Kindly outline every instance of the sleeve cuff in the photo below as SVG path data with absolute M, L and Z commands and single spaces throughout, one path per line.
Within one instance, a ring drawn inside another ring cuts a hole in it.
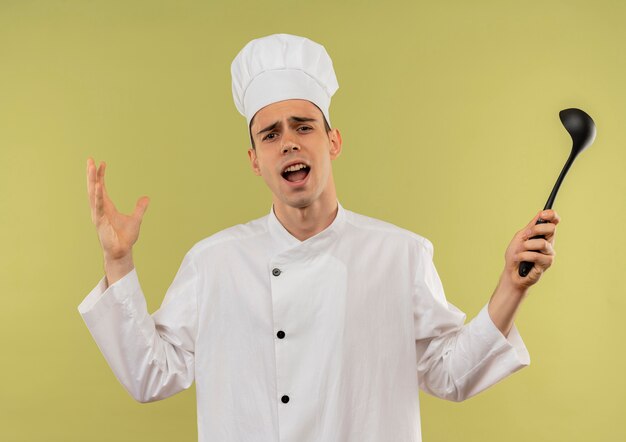
M 77 308 L 89 328 L 96 325 L 102 317 L 106 315 L 108 311 L 113 305 L 121 303 L 122 304 L 128 303 L 128 299 L 138 295 L 142 297 L 136 270 L 134 269 L 117 281 L 108 287 L 106 285 L 106 278 L 104 277 L 100 280 L 96 286 L 85 298 Z
M 488 305 L 485 305 L 471 323 L 474 334 L 478 335 L 485 343 L 490 348 L 498 348 L 501 352 L 506 353 L 512 364 L 519 364 L 519 368 L 530 365 L 530 356 L 515 324 L 511 329 L 507 337 L 503 335 L 493 322 L 488 312 Z

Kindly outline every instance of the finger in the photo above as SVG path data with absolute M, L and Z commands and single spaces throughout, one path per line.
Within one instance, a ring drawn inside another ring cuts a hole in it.
M 103 161 L 100 165 L 98 172 L 98 180 L 102 187 L 102 193 L 103 203 L 105 206 L 109 206 L 116 210 L 114 205 L 109 196 L 106 186 L 105 177 L 107 164 Z
M 525 240 L 534 236 L 543 235 L 554 234 L 554 230 L 550 230 L 560 222 L 560 218 L 554 210 L 550 209 L 545 209 L 547 210 L 540 211 L 530 222 L 526 227 L 519 232 L 521 238 Z M 537 222 L 540 219 L 548 222 L 537 224 Z M 543 233 L 545 228 L 545 233 Z
M 517 236 L 523 240 L 525 240 L 531 237 L 531 231 L 532 227 L 536 224 L 540 217 L 541 213 L 542 212 L 538 212 L 536 216 L 523 228 L 519 231 L 517 232 Z
M 554 255 L 548 255 L 536 252 L 530 251 L 525 251 L 527 252 L 522 252 L 516 255 L 516 259 L 519 262 L 532 262 L 533 264 L 541 269 L 545 270 L 551 266 L 554 260 Z
M 535 236 L 542 235 L 547 238 L 553 236 L 556 230 L 556 225 L 551 223 L 546 223 L 542 224 L 538 224 L 533 226 L 529 229 L 529 238 Z
M 133 212 L 132 217 L 139 220 L 141 222 L 142 219 L 146 211 L 150 201 L 148 197 L 144 196 L 144 197 L 139 198 L 136 204 L 135 208 Z
M 96 182 L 95 187 L 95 207 L 96 221 L 100 219 L 104 214 L 104 202 L 103 195 L 102 186 L 100 182 Z
M 105 178 L 106 164 L 103 160 L 98 168 L 97 181 L 101 184 L 104 195 L 106 193 Z
M 541 219 L 548 222 L 556 225 L 560 222 L 560 218 L 557 213 L 557 212 L 551 209 L 547 209 L 543 211 L 542 211 L 540 215 Z
M 87 186 L 88 196 L 90 207 L 93 211 L 95 208 L 95 191 L 96 175 L 96 171 L 95 164 L 93 158 L 89 157 L 87 161 L 87 173 L 86 171 L 87 179 Z
M 536 239 L 532 239 L 525 241 L 523 245 L 526 250 L 530 251 L 539 252 L 543 254 L 551 255 L 555 255 L 554 249 L 551 243 L 544 239 L 538 238 Z

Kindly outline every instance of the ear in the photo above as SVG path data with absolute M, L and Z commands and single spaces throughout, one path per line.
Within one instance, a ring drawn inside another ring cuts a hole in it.
M 329 139 L 331 143 L 330 154 L 331 160 L 336 159 L 340 154 L 342 150 L 342 138 L 340 133 L 338 129 L 334 128 L 328 133 Z
M 252 170 L 257 176 L 261 176 L 261 173 L 260 168 L 258 164 L 258 161 L 255 149 L 250 148 L 249 150 L 248 148 L 248 154 Z

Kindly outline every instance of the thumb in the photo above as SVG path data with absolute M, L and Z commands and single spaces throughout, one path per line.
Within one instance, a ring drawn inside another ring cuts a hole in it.
M 146 211 L 150 201 L 148 197 L 144 195 L 144 197 L 139 198 L 136 204 L 135 208 L 133 212 L 132 217 L 137 219 L 141 221 Z
M 528 229 L 535 225 L 540 218 L 543 211 L 539 211 L 535 217 L 530 221 L 526 227 L 526 229 Z
M 540 211 L 534 217 L 526 226 L 517 232 L 515 236 L 520 238 L 523 240 L 528 239 L 528 235 L 531 229 L 537 222 L 541 215 L 542 211 Z

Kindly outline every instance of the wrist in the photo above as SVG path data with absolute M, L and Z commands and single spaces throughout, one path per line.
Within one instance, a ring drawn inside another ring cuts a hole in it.
M 525 285 L 521 285 L 515 282 L 513 278 L 509 276 L 506 272 L 503 272 L 497 285 L 496 292 L 506 293 L 510 297 L 517 298 L 521 300 L 525 298 L 528 292 L 529 287 Z
M 129 273 L 134 269 L 134 265 L 131 252 L 121 257 L 113 258 L 105 254 L 104 259 L 104 268 L 107 284 L 108 287 L 113 284 Z

